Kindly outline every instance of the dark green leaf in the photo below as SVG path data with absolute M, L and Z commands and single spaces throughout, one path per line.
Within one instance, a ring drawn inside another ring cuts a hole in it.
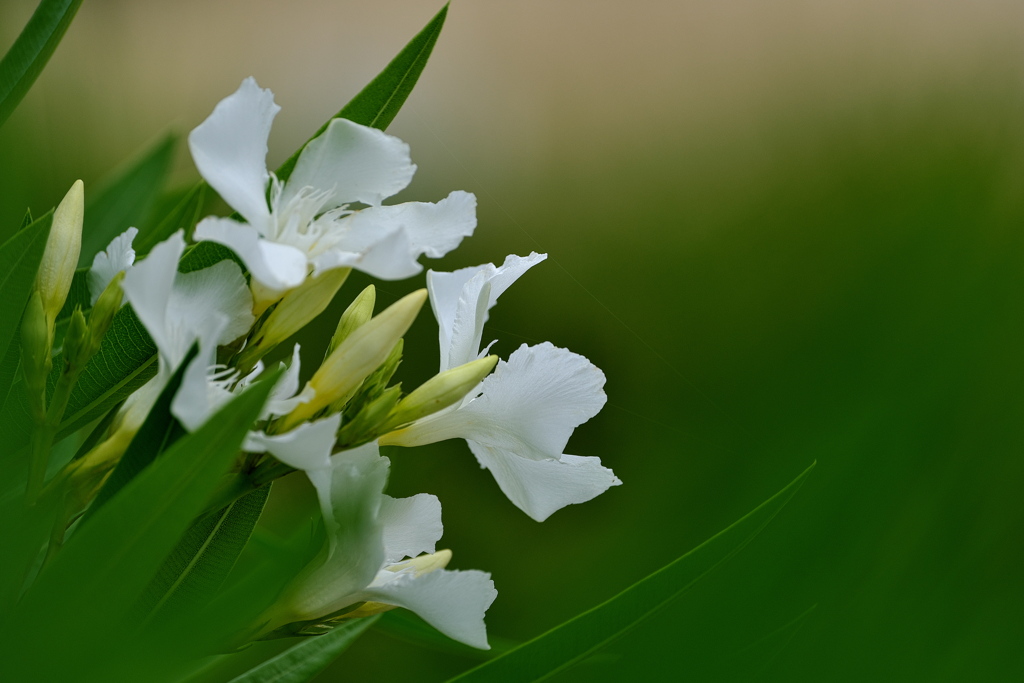
M 106 248 L 111 240 L 129 228 L 141 226 L 162 190 L 170 170 L 177 141 L 177 135 L 168 134 L 138 157 L 116 170 L 94 190 L 87 192 L 84 219 L 80 266 L 90 266 L 96 253 Z
M 344 624 L 323 635 L 306 637 L 291 648 L 245 673 L 233 679 L 228 683 L 306 683 L 322 671 L 376 621 L 377 617 L 369 617 Z
M 729 527 L 691 551 L 602 604 L 568 621 L 502 656 L 485 663 L 457 677 L 451 681 L 523 682 L 543 680 L 579 662 L 661 609 L 710 571 L 745 547 L 778 513 L 798 490 L 813 468 L 813 464 L 781 491 Z
M 42 0 L 25 27 L 8 52 L 0 62 L 0 126 L 8 118 L 28 91 L 52 55 L 81 4 L 81 0 Z
M 128 484 L 70 537 L 60 554 L 45 569 L 15 609 L 0 617 L 0 658 L 7 672 L 33 671 L 33 680 L 78 680 L 76 667 L 96 666 L 119 648 L 115 638 L 149 581 L 208 500 L 239 451 L 244 436 L 257 417 L 279 373 L 275 372 L 217 412 L 203 427 L 180 440 Z M 61 640 L 61 657 L 53 657 L 52 639 L 37 636 L 51 631 L 75 635 Z
M 205 515 L 194 523 L 165 562 L 147 589 L 142 602 L 146 610 L 175 610 L 180 607 L 191 608 L 202 604 L 213 596 L 227 578 L 248 541 L 262 513 L 271 489 L 269 484 L 239 498 L 220 510 Z
M 0 413 L 6 408 L 6 403 L 18 371 L 20 356 L 20 345 L 16 336 L 20 319 L 34 284 L 36 275 L 50 230 L 52 213 L 51 211 L 14 235 L 0 247 L 0 320 L 4 321 L 0 328 L 0 387 Z
M 448 8 L 447 3 L 431 20 L 375 78 L 342 109 L 322 126 L 310 139 L 315 138 L 325 131 L 333 118 L 345 118 L 360 124 L 384 130 L 393 120 L 413 89 L 425 66 L 444 24 Z M 276 171 L 277 177 L 284 181 L 289 177 L 307 141 Z
M 152 211 L 159 218 L 151 228 L 141 229 L 135 244 L 135 251 L 140 254 L 148 253 L 155 245 L 164 240 L 179 229 L 184 229 L 187 238 L 191 234 L 201 215 L 205 200 L 207 186 L 200 182 L 182 194 L 176 194 L 168 199 L 167 206 L 163 206 L 163 202 Z

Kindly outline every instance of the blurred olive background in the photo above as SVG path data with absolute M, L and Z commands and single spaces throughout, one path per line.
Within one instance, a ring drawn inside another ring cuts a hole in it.
M 600 456 L 626 484 L 537 525 L 507 502 L 460 441 L 393 454 L 392 494 L 436 493 L 445 505 L 445 546 L 455 549 L 454 567 L 489 569 L 500 591 L 487 619 L 492 635 L 526 640 L 614 594 L 710 537 L 775 492 L 816 459 L 818 468 L 796 498 L 753 544 L 648 623 L 555 680 L 1008 680 L 1024 674 L 1022 576 L 1024 513 L 1024 5 L 1017 2 L 890 1 L 474 2 L 455 1 L 431 63 L 391 132 L 410 142 L 420 172 L 400 199 L 436 200 L 454 188 L 478 194 L 480 225 L 475 236 L 434 268 L 462 267 L 537 250 L 551 255 L 502 298 L 485 333 L 504 357 L 521 343 L 550 340 L 587 356 L 607 372 L 608 407 L 574 436 L 568 452 Z M 423 0 L 324 2 L 87 0 L 45 74 L 0 134 L 0 225 L 14 229 L 27 205 L 41 213 L 79 176 L 89 185 L 168 130 L 187 132 L 248 74 L 274 91 L 281 106 L 268 159 L 273 168 L 376 73 L 440 6 Z M 442 680 L 474 663 L 372 632 L 318 680 Z M 436 330 L 426 314 L 409 337 L 401 376 L 409 388 L 436 369 Z M 300 339 L 312 365 L 347 300 L 368 280 L 354 276 L 320 324 Z M 6 0 L 0 15 L 2 40 L 9 45 L 34 3 Z M 379 284 L 383 304 L 423 282 Z M 196 177 L 183 145 L 175 182 Z

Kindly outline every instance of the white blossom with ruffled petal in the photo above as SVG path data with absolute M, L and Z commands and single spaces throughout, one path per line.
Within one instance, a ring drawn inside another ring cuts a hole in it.
M 253 277 L 258 311 L 304 281 L 307 276 L 335 268 L 352 267 L 384 279 L 401 279 L 421 272 L 418 256 L 439 257 L 454 249 L 476 226 L 474 195 L 456 191 L 436 204 L 415 202 L 383 207 L 382 202 L 408 186 L 415 171 L 406 143 L 379 130 L 342 119 L 333 119 L 324 132 L 303 148 L 288 182 L 282 182 L 267 171 L 265 160 L 271 123 L 280 109 L 269 90 L 262 89 L 249 77 L 235 93 L 221 101 L 210 116 L 189 134 L 189 146 L 197 168 L 210 185 L 246 220 L 242 223 L 226 218 L 207 217 L 197 225 L 194 238 L 222 243 L 239 255 Z M 351 208 L 352 204 L 367 205 L 361 211 Z
M 598 413 L 606 401 L 603 373 L 584 357 L 546 342 L 535 346 L 522 345 L 458 404 L 381 438 L 381 443 L 404 446 L 416 446 L 453 438 L 464 438 L 482 467 L 489 469 L 507 498 L 534 519 L 540 522 L 566 505 L 588 501 L 620 482 L 611 470 L 602 466 L 599 458 L 570 455 L 562 453 L 574 429 Z M 529 257 L 509 256 L 500 268 L 490 264 L 447 273 L 428 272 L 429 297 L 438 322 L 442 371 L 470 361 L 488 350 L 479 351 L 484 323 L 501 293 L 531 267 L 547 257 L 532 253 Z

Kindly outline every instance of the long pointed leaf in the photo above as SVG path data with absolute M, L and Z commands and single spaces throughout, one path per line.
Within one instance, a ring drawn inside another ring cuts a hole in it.
M 323 124 L 310 140 L 324 132 L 333 118 L 345 118 L 360 124 L 384 130 L 393 120 L 413 89 L 425 66 L 444 24 L 448 8 L 447 3 L 431 20 L 376 77 L 333 117 Z M 276 173 L 281 180 L 287 180 L 307 142 L 283 163 Z
M 502 656 L 485 663 L 451 680 L 466 683 L 477 681 L 498 682 L 529 682 L 543 680 L 571 666 L 621 635 L 662 608 L 717 566 L 741 550 L 766 526 L 794 495 L 813 468 L 813 464 L 782 490 L 729 527 L 691 551 L 602 604 L 568 621 Z
M 43 0 L 39 5 L 20 35 L 0 63 L 0 126 L 8 118 L 31 87 L 53 53 L 78 10 L 82 0 Z
M 322 671 L 376 621 L 377 617 L 369 617 L 341 625 L 324 635 L 307 637 L 291 648 L 245 673 L 233 679 L 228 683 L 305 683 Z
M 14 610 L 0 618 L 0 657 L 6 671 L 33 672 L 33 680 L 77 680 L 78 667 L 100 664 L 109 648 L 117 649 L 116 638 L 150 578 L 203 507 L 236 456 L 244 436 L 259 413 L 277 377 L 275 373 L 252 387 L 215 414 L 204 426 L 178 442 L 126 486 L 73 535 Z M 53 631 L 75 636 L 63 641 L 59 659 L 52 656 L 52 642 L 37 635 Z

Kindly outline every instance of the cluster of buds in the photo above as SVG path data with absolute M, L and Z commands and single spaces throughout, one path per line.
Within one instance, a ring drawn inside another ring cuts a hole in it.
M 488 573 L 447 570 L 452 552 L 435 549 L 442 532 L 440 501 L 428 493 L 398 500 L 384 494 L 391 462 L 380 454 L 380 445 L 413 446 L 461 437 L 513 503 L 539 522 L 566 505 L 587 501 L 620 482 L 597 458 L 563 453 L 572 431 L 599 411 L 605 402 L 603 373 L 583 357 L 547 343 L 522 347 L 502 361 L 482 345 L 484 325 L 500 294 L 545 255 L 533 254 L 448 273 L 428 271 L 426 286 L 376 313 L 376 290 L 371 285 L 355 296 L 341 317 L 323 362 L 301 387 L 299 347 L 244 441 L 235 471 L 244 485 L 228 489 L 233 497 L 301 469 L 315 489 L 327 536 L 321 552 L 289 583 L 278 601 L 253 624 L 252 638 L 292 634 L 397 607 L 409 608 L 450 637 L 477 647 L 488 647 L 482 616 L 497 594 Z M 94 303 L 88 320 L 76 309 L 65 334 L 63 375 L 71 383 L 95 352 L 123 296 L 157 346 L 157 375 L 125 401 L 95 445 L 62 473 L 70 502 L 63 523 L 87 506 L 174 375 L 181 378 L 169 410 L 184 429 L 192 432 L 264 372 L 263 358 L 324 311 L 354 268 L 382 279 L 408 278 L 422 271 L 418 257 L 443 257 L 476 229 L 475 197 L 458 191 L 437 203 L 382 204 L 408 184 L 415 170 L 404 142 L 377 130 L 338 118 L 304 148 L 287 182 L 269 173 L 265 165 L 268 134 L 278 108 L 271 93 L 248 79 L 188 136 L 191 153 L 201 174 L 242 219 L 210 217 L 198 223 L 192 238 L 226 245 L 238 258 L 184 273 L 177 267 L 187 246 L 181 231 L 158 245 L 136 264 L 132 227 L 95 258 L 88 280 Z M 80 241 L 83 190 L 78 182 L 56 212 L 51 236 L 65 251 L 51 250 L 22 325 L 27 385 L 45 399 L 55 316 L 64 304 Z M 429 299 L 439 327 L 440 372 L 409 393 L 393 381 L 404 353 L 404 337 Z

